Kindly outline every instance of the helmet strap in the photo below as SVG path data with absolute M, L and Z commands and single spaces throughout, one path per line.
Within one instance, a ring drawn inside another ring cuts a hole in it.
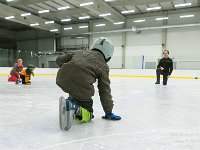
M 92 50 L 100 52 L 103 56 L 106 62 L 107 62 L 107 60 L 104 55 L 103 52 L 97 49 L 92 49 Z M 109 58 L 108 57 L 109 60 L 108 61 L 111 59 Z
M 106 63 L 107 62 L 112 58 L 110 57 L 106 59 Z

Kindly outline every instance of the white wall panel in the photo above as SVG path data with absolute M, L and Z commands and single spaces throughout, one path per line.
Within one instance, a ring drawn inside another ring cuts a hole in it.
M 132 46 L 132 45 L 136 46 L 141 45 L 139 46 L 150 45 L 160 45 L 162 42 L 162 31 L 160 30 L 153 30 L 149 31 L 143 31 L 139 34 L 137 34 L 134 32 L 127 32 L 126 45 L 128 46 Z
M 160 45 L 149 45 L 147 46 L 127 46 L 126 49 L 126 63 L 125 67 L 127 68 L 138 69 L 142 69 L 143 59 L 143 55 L 144 57 L 144 61 L 149 62 L 157 62 L 158 58 L 161 56 L 162 50 L 162 46 Z
M 170 51 L 172 56 L 176 59 L 179 60 L 179 59 L 190 60 L 200 60 L 200 27 L 195 27 L 193 28 L 188 28 L 176 29 L 172 29 L 168 30 L 167 43 L 167 47 Z

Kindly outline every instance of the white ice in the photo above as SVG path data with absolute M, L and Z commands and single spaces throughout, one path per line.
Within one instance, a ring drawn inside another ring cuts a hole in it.
M 159 85 L 155 85 L 155 79 L 120 78 L 116 77 L 111 77 L 111 83 L 112 93 L 115 104 L 113 112 L 122 117 L 122 121 L 113 121 L 103 120 L 101 117 L 104 113 L 100 103 L 97 88 L 94 98 L 94 112 L 95 118 L 89 123 L 82 124 L 75 122 L 70 130 L 66 132 L 62 132 L 59 128 L 58 117 L 58 98 L 62 95 L 68 97 L 55 83 L 55 77 L 34 77 L 32 81 L 32 85 L 17 85 L 7 82 L 7 77 L 0 77 L 0 150 L 200 150 L 200 80 L 169 79 L 167 86 Z

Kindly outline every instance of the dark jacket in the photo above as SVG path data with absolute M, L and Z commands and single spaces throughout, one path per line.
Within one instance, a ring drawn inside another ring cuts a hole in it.
M 61 67 L 58 72 L 57 74 L 56 83 L 64 92 L 68 93 L 75 98 L 81 101 L 87 101 L 91 99 L 91 98 L 94 94 L 94 88 L 93 83 L 95 83 L 97 79 L 98 81 L 98 86 L 100 98 L 103 108 L 105 112 L 112 112 L 113 104 L 111 93 L 109 75 L 109 68 L 103 56 L 100 52 L 92 50 L 90 51 L 81 51 L 73 53 L 68 53 L 64 56 L 60 56 L 56 59 L 56 63 Z
M 171 74 L 173 70 L 173 62 L 171 58 L 162 58 L 159 62 L 159 63 L 157 67 L 158 68 L 162 67 L 165 69 L 161 71 L 164 71 L 162 72 L 169 74 L 167 75 L 171 75 Z

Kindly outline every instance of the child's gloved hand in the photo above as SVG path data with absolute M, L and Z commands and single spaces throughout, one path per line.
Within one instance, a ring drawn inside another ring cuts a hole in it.
M 112 120 L 121 120 L 121 117 L 114 114 L 115 113 L 108 112 L 104 115 L 106 116 L 102 116 L 103 119 Z

